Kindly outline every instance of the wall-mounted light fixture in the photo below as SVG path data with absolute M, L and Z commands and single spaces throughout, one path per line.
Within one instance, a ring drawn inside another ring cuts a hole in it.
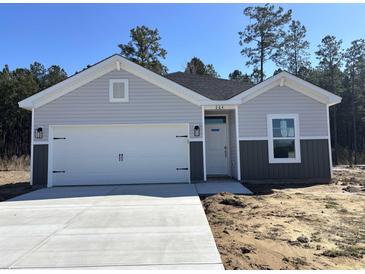
M 43 129 L 44 128 L 40 127 L 36 129 L 35 132 L 35 138 L 38 139 L 42 139 L 43 137 Z
M 199 137 L 200 135 L 200 126 L 199 125 L 195 125 L 194 128 L 194 135 L 195 137 Z

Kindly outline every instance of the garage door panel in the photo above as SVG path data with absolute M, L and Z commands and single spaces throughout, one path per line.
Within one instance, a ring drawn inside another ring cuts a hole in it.
M 142 160 L 123 164 L 115 163 L 109 164 L 105 162 L 103 164 L 103 169 L 100 168 L 100 163 L 85 161 L 83 165 L 79 165 L 76 169 L 74 165 L 73 166 L 74 161 L 70 161 L 58 166 L 61 167 L 58 169 L 66 172 L 64 173 L 71 174 L 80 174 L 85 173 L 89 174 L 102 173 L 108 174 L 114 172 L 118 175 L 122 175 L 131 172 L 137 173 L 136 177 L 143 172 L 154 173 L 158 170 L 164 171 L 160 176 L 167 172 L 174 173 L 178 170 L 176 168 L 186 168 L 187 166 L 186 162 L 184 163 L 177 163 L 174 161 L 167 162 L 162 165 L 160 160 L 156 159 L 156 161 L 149 161 L 146 159 Z M 181 169 L 177 171 L 181 174 Z M 116 170 L 119 172 L 115 172 Z
M 187 125 L 165 125 L 161 126 L 143 125 L 129 126 L 104 126 L 56 127 L 54 131 L 54 137 L 63 138 L 54 140 L 53 147 L 53 170 L 65 171 L 62 173 L 54 173 L 53 178 L 53 185 L 97 184 L 150 183 L 189 182 L 189 170 L 177 170 L 177 168 L 188 168 L 188 143 L 187 138 L 177 136 L 185 136 L 189 133 Z M 119 154 L 123 155 L 120 160 Z

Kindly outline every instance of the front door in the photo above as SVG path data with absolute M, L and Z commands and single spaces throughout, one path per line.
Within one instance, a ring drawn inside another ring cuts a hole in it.
M 228 140 L 227 121 L 226 116 L 209 116 L 205 118 L 205 128 L 206 150 L 207 175 L 228 175 Z

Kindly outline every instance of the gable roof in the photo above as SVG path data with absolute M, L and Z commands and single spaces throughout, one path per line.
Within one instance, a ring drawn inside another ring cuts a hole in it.
M 145 68 L 130 61 L 118 54 L 115 54 L 68 78 L 61 82 L 29 97 L 23 100 L 18 103 L 21 108 L 30 110 L 34 108 L 37 108 L 50 102 L 88 83 L 109 72 L 122 69 L 137 76 L 186 100 L 197 105 L 201 105 L 209 99 L 195 92 L 168 79 Z
M 181 72 L 176 72 L 165 75 L 165 77 L 210 99 L 215 100 L 226 100 L 231 98 L 247 90 L 253 86 L 251 83 L 231 80 L 217 78 L 207 75 L 200 75 L 192 74 Z
M 199 106 L 206 105 L 235 105 L 244 103 L 265 92 L 276 86 L 287 86 L 312 98 L 320 102 L 330 106 L 341 102 L 341 97 L 331 93 L 321 88 L 299 78 L 287 72 L 282 72 L 254 86 L 248 83 L 216 78 L 209 76 L 193 75 L 180 72 L 169 74 L 164 77 L 130 61 L 117 54 L 115 54 L 74 75 L 59 83 L 33 95 L 23 100 L 18 103 L 21 108 L 31 110 L 44 105 L 76 89 L 109 72 L 122 69 L 143 79 L 173 94 Z
M 277 74 L 254 86 L 245 92 L 237 95 L 230 100 L 239 100 L 242 104 L 266 92 L 275 87 L 280 86 L 286 86 L 309 97 L 326 105 L 331 106 L 337 104 L 341 102 L 342 98 L 313 84 L 300 78 L 293 75 L 285 71 L 284 71 Z

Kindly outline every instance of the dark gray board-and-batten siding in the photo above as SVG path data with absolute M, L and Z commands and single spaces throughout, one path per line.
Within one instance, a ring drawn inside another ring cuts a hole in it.
M 314 140 L 300 140 L 301 154 L 301 163 L 270 164 L 268 157 L 268 140 L 260 140 L 240 141 L 241 174 L 244 181 L 269 180 L 280 180 L 301 179 L 310 181 L 327 182 L 331 179 L 331 175 L 328 140 L 324 139 L 318 139 Z
M 38 144 L 33 146 L 33 185 L 36 186 L 46 187 L 47 185 L 48 171 L 48 145 L 46 144 Z
M 330 181 L 330 163 L 328 149 L 328 140 L 301 140 L 301 163 L 279 164 L 269 164 L 268 157 L 268 145 L 266 140 L 256 140 L 254 141 L 240 141 L 241 174 L 244 181 L 256 180 L 301 179 L 324 181 Z M 48 166 L 48 144 L 34 145 L 33 154 L 33 185 L 38 186 L 47 186 Z M 203 156 L 203 142 L 199 141 L 195 142 L 190 142 L 190 172 L 192 181 L 200 181 L 204 179 Z
M 191 181 L 200 181 L 204 180 L 204 170 L 203 149 L 203 143 L 202 141 L 199 141 L 195 142 L 190 142 L 190 169 Z

